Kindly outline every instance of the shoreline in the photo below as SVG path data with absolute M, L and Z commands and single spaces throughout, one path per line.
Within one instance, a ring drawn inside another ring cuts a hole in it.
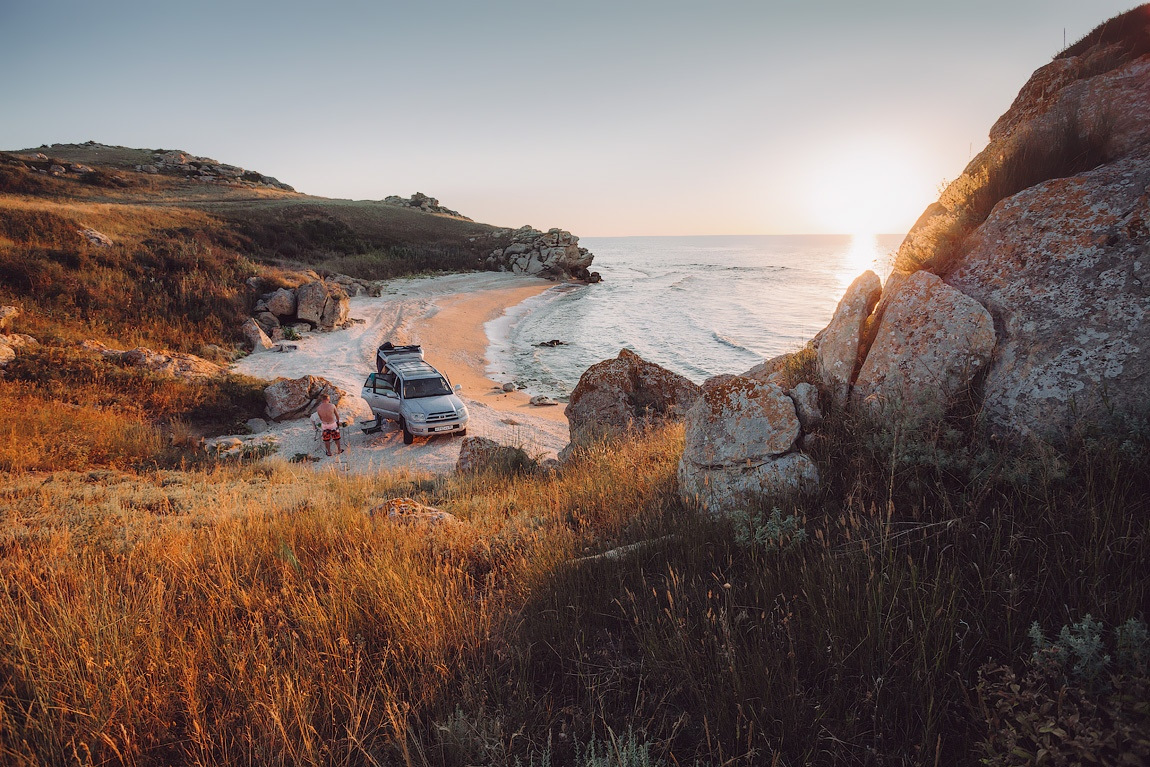
M 424 348 L 425 359 L 448 376 L 451 383 L 463 385 L 462 394 L 497 410 L 530 415 L 567 424 L 563 402 L 556 406 L 534 406 L 530 404 L 530 395 L 522 391 L 504 392 L 501 387 L 504 382 L 490 377 L 488 353 L 493 344 L 487 333 L 487 324 L 499 319 L 526 300 L 544 293 L 558 284 L 548 282 L 544 284 L 456 293 L 435 301 L 435 308 L 412 323 L 410 333 L 400 340 L 405 343 L 420 343 Z

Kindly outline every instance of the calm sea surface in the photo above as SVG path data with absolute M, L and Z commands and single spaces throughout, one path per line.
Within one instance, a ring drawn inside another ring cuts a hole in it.
M 868 268 L 885 280 L 902 235 L 834 236 L 730 236 L 583 238 L 580 243 L 596 255 L 593 268 L 602 274 L 604 282 L 589 286 L 561 286 L 523 303 L 486 327 L 491 341 L 489 373 L 499 380 L 516 380 L 535 393 L 562 397 L 569 394 L 586 368 L 627 348 L 652 361 L 699 382 L 719 373 L 741 373 L 768 357 L 795 350 L 827 324 L 847 285 Z M 555 347 L 537 346 L 554 338 L 565 343 Z

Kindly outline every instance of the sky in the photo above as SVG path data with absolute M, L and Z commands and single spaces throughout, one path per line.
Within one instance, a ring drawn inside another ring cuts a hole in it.
M 1104 20 L 1135 5 L 1131 0 L 968 0 L 953 2 L 776 0 L 688 2 L 674 0 L 376 1 L 207 0 L 191 3 L 113 0 L 0 0 L 0 149 L 90 141 L 116 145 L 183 150 L 271 175 L 307 194 L 365 200 L 423 192 L 476 220 L 506 226 L 562 227 L 582 236 L 904 232 L 986 142 L 987 131 L 1035 69 Z

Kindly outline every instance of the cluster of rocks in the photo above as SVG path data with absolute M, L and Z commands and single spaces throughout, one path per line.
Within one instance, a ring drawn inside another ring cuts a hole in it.
M 38 346 L 39 341 L 30 335 L 11 332 L 15 322 L 22 312 L 17 306 L 0 306 L 0 369 L 2 369 L 15 359 L 20 349 Z
M 348 394 L 323 377 L 307 375 L 296 379 L 278 378 L 263 390 L 266 402 L 265 413 L 269 419 L 276 422 L 310 416 L 319 407 L 321 395 L 327 394 L 332 404 L 338 406 L 340 400 Z
M 556 279 L 570 276 L 593 283 L 601 281 L 600 273 L 588 271 L 594 256 L 586 249 L 578 246 L 579 237 L 555 227 L 544 233 L 527 225 L 516 230 L 498 229 L 490 235 L 497 240 L 510 240 L 509 244 L 495 248 L 485 260 L 485 267 L 489 270 L 534 275 Z
M 817 429 L 822 419 L 816 387 L 804 382 L 787 389 L 775 382 L 784 372 L 772 369 L 760 380 L 763 370 L 753 370 L 741 376 L 725 375 L 713 377 L 700 386 L 625 349 L 616 358 L 595 364 L 582 375 L 566 409 L 572 443 L 559 454 L 562 461 L 569 460 L 579 449 L 670 422 L 685 421 L 685 448 L 677 471 L 683 500 L 718 515 L 738 509 L 748 495 L 802 493 L 817 489 L 818 473 L 814 463 L 802 450 L 805 440 Z
M 193 380 L 218 377 L 226 374 L 227 368 L 192 354 L 166 351 L 157 352 L 142 346 L 127 350 L 114 349 L 94 340 L 86 340 L 81 345 L 84 349 L 98 353 L 107 359 L 129 366 L 141 368 L 163 376 Z
M 348 278 L 319 279 L 312 280 L 294 288 L 282 287 L 260 295 L 253 306 L 253 316 L 243 324 L 241 331 L 254 351 L 274 349 L 279 342 L 313 330 L 328 331 L 346 326 L 349 322 L 349 289 L 355 296 L 370 290 L 364 283 Z M 249 286 L 258 289 L 262 284 L 257 277 L 249 281 Z
M 26 168 L 43 174 L 61 177 L 70 175 L 77 176 L 93 172 L 92 168 L 86 165 L 50 158 L 42 152 L 38 152 L 19 164 Z
M 206 183 L 222 183 L 236 186 L 273 188 L 294 193 L 294 188 L 266 175 L 236 166 L 222 163 L 210 158 L 196 156 L 177 150 L 166 151 L 157 149 L 153 154 L 152 163 L 135 165 L 135 171 L 151 174 L 175 175 Z
M 237 459 L 245 456 L 262 455 L 276 450 L 280 444 L 277 436 L 269 434 L 240 437 L 236 436 L 227 436 L 205 440 L 202 447 L 219 460 Z
M 449 216 L 469 221 L 473 220 L 458 212 L 441 206 L 438 199 L 417 192 L 409 198 L 405 198 L 395 195 L 388 196 L 381 201 L 385 204 L 401 207 L 417 209 L 426 212 Z

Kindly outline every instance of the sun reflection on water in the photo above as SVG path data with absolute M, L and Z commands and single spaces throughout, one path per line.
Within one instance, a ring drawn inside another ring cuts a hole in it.
M 836 275 L 841 287 L 844 291 L 859 275 L 868 270 L 873 270 L 883 281 L 888 275 L 891 269 L 889 254 L 884 254 L 880 248 L 877 236 L 871 233 L 857 233 L 852 236 L 850 248 L 845 254 Z

